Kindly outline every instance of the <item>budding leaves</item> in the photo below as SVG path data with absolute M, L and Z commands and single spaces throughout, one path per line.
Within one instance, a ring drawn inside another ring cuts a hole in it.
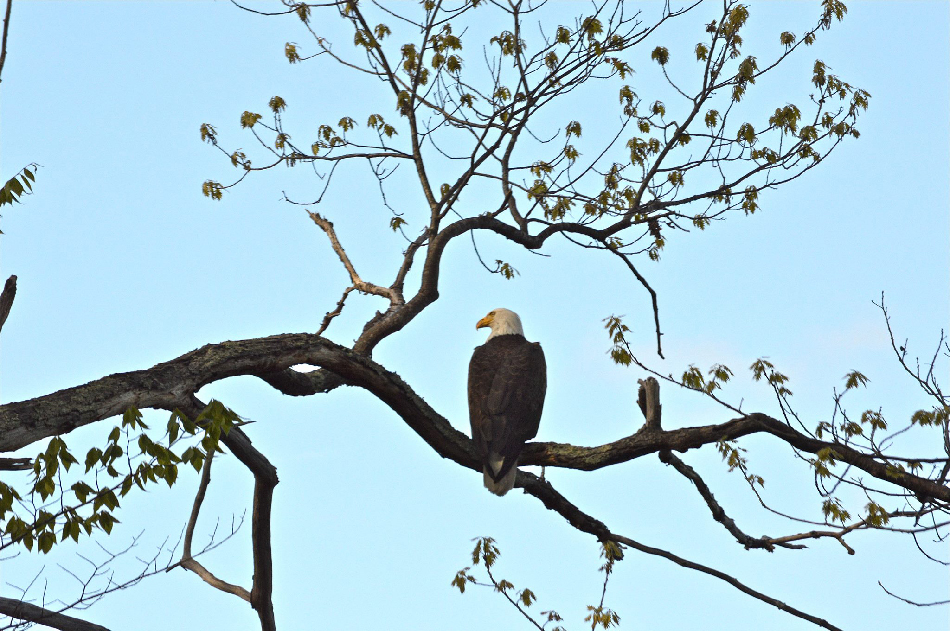
M 20 203 L 20 197 L 25 194 L 32 194 L 32 184 L 35 180 L 35 173 L 38 165 L 32 164 L 27 167 L 23 168 L 18 174 L 8 180 L 0 189 L 0 206 L 16 203 Z
M 241 115 L 240 122 L 242 128 L 253 128 L 256 123 L 262 119 L 262 115 L 246 111 Z
M 858 371 L 855 370 L 847 374 L 845 378 L 846 383 L 845 385 L 845 389 L 854 389 L 859 386 L 865 386 L 870 381 L 867 377 Z
M 668 63 L 669 59 L 669 52 L 667 48 L 661 46 L 657 46 L 651 54 L 651 59 L 657 62 L 659 65 L 664 66 Z

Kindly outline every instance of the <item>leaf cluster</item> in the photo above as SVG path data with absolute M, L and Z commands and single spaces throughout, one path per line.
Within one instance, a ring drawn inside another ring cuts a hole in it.
M 55 544 L 70 539 L 77 542 L 81 534 L 91 536 L 96 527 L 110 535 L 114 524 L 120 522 L 115 516 L 122 499 L 135 487 L 144 490 L 148 484 L 163 480 L 170 489 L 177 481 L 179 464 L 189 464 L 198 472 L 210 452 L 218 450 L 220 437 L 241 422 L 238 415 L 218 401 L 212 401 L 193 421 L 177 409 L 171 413 L 164 441 L 155 441 L 148 435 L 141 411 L 132 405 L 123 412 L 121 424 L 110 429 L 105 446 L 89 448 L 84 460 L 84 477 L 71 484 L 63 479 L 61 469 L 67 473 L 78 461 L 61 436 L 52 437 L 45 450 L 34 458 L 32 468 L 33 479 L 25 496 L 38 496 L 42 503 L 39 508 L 30 509 L 22 494 L 10 485 L 0 482 L 0 522 L 4 536 L 0 540 L 0 550 L 16 544 L 48 554 Z M 177 453 L 173 447 L 185 435 L 200 437 L 198 442 Z M 138 448 L 138 453 L 129 453 L 133 440 Z M 66 501 L 70 492 L 75 501 Z M 105 475 L 105 482 L 100 480 L 100 474 Z

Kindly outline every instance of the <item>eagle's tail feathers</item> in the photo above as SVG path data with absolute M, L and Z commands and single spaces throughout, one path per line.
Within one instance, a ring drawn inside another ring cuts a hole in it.
M 517 462 L 500 478 L 496 479 L 494 474 L 501 469 L 502 459 L 496 460 L 492 458 L 489 462 L 489 466 L 483 467 L 483 478 L 484 486 L 491 492 L 499 496 L 503 496 L 509 491 L 513 489 L 517 472 Z

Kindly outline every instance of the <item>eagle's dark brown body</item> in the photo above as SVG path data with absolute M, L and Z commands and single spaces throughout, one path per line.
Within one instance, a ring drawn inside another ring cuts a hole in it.
M 541 344 L 529 342 L 520 334 L 497 335 L 475 349 L 469 366 L 468 397 L 473 441 L 483 464 L 485 484 L 494 494 L 503 495 L 512 488 L 519 457 L 526 441 L 535 437 L 538 431 L 546 389 L 546 364 Z

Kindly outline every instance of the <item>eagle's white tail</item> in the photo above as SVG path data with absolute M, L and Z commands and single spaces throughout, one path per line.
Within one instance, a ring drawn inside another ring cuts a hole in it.
M 503 459 L 493 454 L 489 459 L 491 467 L 483 467 L 483 482 L 485 487 L 491 492 L 499 496 L 503 496 L 509 491 L 513 489 L 517 472 L 517 462 L 511 468 L 504 477 L 496 482 L 493 478 L 492 473 L 500 470 L 503 463 Z

